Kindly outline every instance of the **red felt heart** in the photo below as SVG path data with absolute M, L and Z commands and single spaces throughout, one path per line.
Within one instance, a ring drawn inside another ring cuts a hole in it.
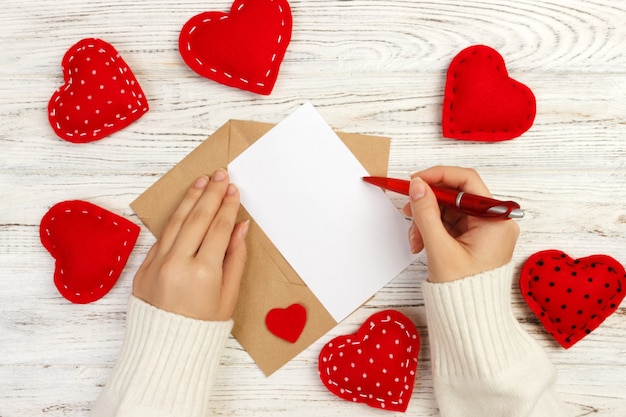
M 191 69 L 200 75 L 228 86 L 234 87 L 260 94 L 269 95 L 274 87 L 283 58 L 291 38 L 292 26 L 292 17 L 289 3 L 285 0 L 236 0 L 232 5 L 230 13 L 224 13 L 212 11 L 202 13 L 191 18 L 183 27 L 179 37 L 179 50 L 183 59 Z
M 83 201 L 74 200 L 62 202 L 55 205 L 45 214 L 40 223 L 40 240 L 55 260 L 54 282 L 61 295 L 73 303 L 83 304 L 92 302 L 101 298 L 113 287 L 120 275 L 135 244 L 140 228 L 126 219 L 93 204 Z
M 452 61 L 447 72 L 442 117 L 443 136 L 457 139 L 494 142 L 516 138 L 525 132 L 532 126 L 536 112 L 535 98 L 531 90 L 523 84 L 509 77 L 503 58 L 495 49 L 482 45 L 475 45 L 461 51 Z
M 406 411 L 414 386 L 420 343 L 419 336 L 415 327 L 408 317 L 395 310 L 385 310 L 370 316 L 355 334 L 336 337 L 324 346 L 320 354 L 318 363 L 320 378 L 328 390 L 344 400 L 364 403 L 370 406 L 391 411 Z
M 49 122 L 57 135 L 62 139 L 75 143 L 84 143 L 99 140 L 129 125 L 148 111 L 148 103 L 142 90 L 131 70 L 111 44 L 99 39 L 83 39 L 69 49 L 64 56 L 62 63 L 65 84 L 52 95 L 48 107 Z
M 266 316 L 266 325 L 270 332 L 279 337 L 291 343 L 295 343 L 301 334 L 306 324 L 306 310 L 301 304 L 293 304 L 285 309 L 281 308 L 276 308 L 269 311 Z
M 626 274 L 623 266 L 609 255 L 593 255 L 575 260 L 560 250 L 545 250 L 532 255 L 523 265 L 519 283 L 521 292 L 529 307 L 539 319 L 547 331 L 565 348 L 569 348 L 595 329 L 618 308 L 625 295 Z

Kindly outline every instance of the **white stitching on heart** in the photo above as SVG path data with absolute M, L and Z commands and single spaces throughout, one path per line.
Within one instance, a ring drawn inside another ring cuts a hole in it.
M 114 274 L 116 269 L 122 261 L 122 255 L 117 255 L 115 259 L 116 263 L 110 270 L 108 274 L 109 279 Z M 84 209 L 80 210 L 81 215 L 91 215 L 91 211 Z M 49 227 L 45 227 L 45 231 L 48 237 L 52 237 L 52 233 Z M 72 209 L 66 209 L 62 211 L 65 214 L 70 215 L 75 211 Z M 120 226 L 119 222 L 115 220 L 110 221 L 116 228 Z M 123 247 L 127 247 L 129 243 L 129 239 L 125 239 L 122 244 Z M 49 221 L 51 223 L 57 221 L 57 216 L 52 216 Z M 129 234 L 133 233 L 129 227 L 125 228 L 125 233 Z M 96 214 L 96 218 L 100 221 L 104 220 L 100 214 Z M 60 274 L 65 276 L 65 271 L 61 267 Z M 63 288 L 67 290 L 69 289 L 67 284 L 63 284 Z M 81 295 L 78 291 L 74 294 L 77 296 Z M 101 289 L 105 286 L 102 284 L 98 287 Z M 57 246 L 53 244 L 53 248 L 57 249 Z M 93 295 L 93 292 L 90 293 Z
M 403 389 L 401 389 L 397 400 L 386 400 L 385 398 L 375 397 L 371 394 L 360 393 L 362 389 L 360 385 L 356 389 L 359 393 L 355 393 L 350 389 L 341 387 L 333 378 L 331 371 L 337 371 L 337 366 L 330 366 L 332 361 L 333 353 L 327 356 L 321 357 L 322 362 L 328 364 L 323 368 L 328 384 L 340 388 L 340 393 L 354 395 L 352 401 L 357 403 L 359 398 L 364 399 L 375 399 L 379 404 L 380 408 L 386 409 L 386 401 L 394 405 L 399 405 L 403 404 L 403 397 L 410 387 L 407 383 L 408 379 L 406 374 L 403 379 Z M 408 339 L 413 340 L 417 339 L 417 334 L 410 333 L 404 324 L 394 319 L 392 324 L 394 324 L 404 331 Z M 337 349 L 342 350 L 348 345 L 352 346 L 362 343 L 361 341 L 352 341 L 352 339 L 346 339 L 345 343 L 338 345 Z M 410 361 L 408 358 L 405 362 L 400 364 L 401 367 L 409 369 Z M 377 325 L 373 320 L 369 324 L 369 331 L 373 330 Z M 382 323 L 389 323 L 393 320 L 388 316 L 384 319 L 380 319 Z M 367 373 L 363 373 L 361 378 L 368 379 Z M 409 375 L 414 376 L 416 371 L 411 370 Z M 411 353 L 413 347 L 409 347 L 406 352 Z M 333 343 L 329 342 L 328 347 L 333 349 Z M 394 393 L 390 390 L 387 395 L 391 397 Z M 368 362 L 371 364 L 375 361 L 371 357 Z M 362 350 L 358 348 L 357 353 L 362 355 Z M 388 373 L 387 369 L 382 369 L 383 374 Z M 395 339 L 394 343 L 399 345 L 399 340 Z M 366 340 L 369 335 L 365 335 L 362 341 Z M 400 378 L 395 378 L 396 383 L 400 382 Z M 376 382 L 375 386 L 380 387 L 380 382 Z M 380 345 L 376 344 L 376 349 L 380 349 Z M 417 358 L 413 358 L 413 362 L 417 362 Z M 386 334 L 385 328 L 381 334 Z M 343 356 L 341 350 L 339 356 Z M 390 358 L 394 355 L 389 354 Z
M 281 16 L 281 20 L 280 24 L 283 29 L 286 25 L 285 12 L 281 5 L 278 3 L 277 8 Z M 213 67 L 209 67 L 210 71 L 216 74 L 220 73 L 232 80 L 232 75 L 224 71 L 221 71 Z M 282 34 L 279 34 L 277 40 L 277 46 L 284 42 Z M 250 84 L 249 80 L 242 77 L 238 77 L 238 80 L 245 84 Z M 199 26 L 195 25 L 188 31 L 189 35 L 193 34 Z M 187 41 L 186 48 L 188 52 L 192 51 L 191 41 Z M 206 65 L 198 57 L 194 57 L 195 61 L 201 66 Z M 258 81 L 254 84 L 260 87 L 265 87 L 265 82 Z M 202 23 L 210 23 L 214 18 L 207 18 L 202 20 Z M 224 15 L 219 18 L 219 20 L 225 20 L 229 18 L 229 15 Z M 274 53 L 271 59 L 272 64 L 276 59 L 278 54 Z M 244 8 L 245 4 L 240 4 L 236 11 L 240 11 Z M 268 70 L 265 75 L 266 80 L 270 75 L 272 70 Z M 274 3 L 274 0 L 269 0 L 273 3 Z
M 79 67 L 68 68 L 69 79 L 64 86 L 57 89 L 55 93 L 54 104 L 63 107 L 63 103 L 59 102 L 61 98 L 60 93 L 67 92 L 72 87 L 79 72 Z M 95 137 L 102 131 L 102 128 L 88 129 L 89 123 L 88 119 L 85 119 L 85 131 L 61 132 L 69 138 L 77 137 L 85 137 L 90 134 Z M 133 91 L 133 96 L 136 100 L 135 107 L 131 114 L 136 114 L 141 109 L 144 113 L 149 109 L 142 104 L 143 94 L 138 94 Z M 69 58 L 67 63 L 71 63 L 76 59 L 76 55 L 88 49 L 92 49 L 96 47 L 95 43 L 90 43 L 85 45 L 77 47 Z M 131 86 L 136 84 L 134 80 L 130 81 L 126 75 L 129 70 L 127 65 L 122 68 L 118 68 L 119 73 L 124 77 L 124 81 L 127 85 Z M 121 60 L 120 54 L 116 52 L 115 57 L 108 57 L 111 63 L 116 64 L 116 60 Z M 54 120 L 54 125 L 59 133 L 62 127 L 58 120 Z M 101 54 L 108 53 L 104 47 L 100 47 L 97 52 Z M 51 118 L 56 119 L 56 108 L 49 113 Z M 111 128 L 116 125 L 113 123 L 105 123 L 104 128 Z M 97 71 L 92 69 L 91 74 L 93 76 L 97 75 Z M 85 79 L 79 79 L 81 85 L 85 85 Z M 126 120 L 126 117 L 119 119 L 121 123 Z M 104 90 L 105 85 L 100 85 L 100 90 Z M 74 95 L 74 91 L 69 91 L 70 96 Z M 86 61 L 91 61 L 91 57 L 86 57 Z M 70 117 L 66 115 L 66 120 L 69 121 Z M 96 110 L 96 114 L 100 114 L 100 110 Z M 134 108 L 129 103 L 129 109 Z M 117 80 L 116 75 L 111 78 Z M 77 106 L 76 110 L 80 110 L 80 106 Z M 113 104 L 109 99 L 108 104 Z M 124 89 L 120 93 L 125 94 Z M 105 65 L 109 66 L 108 60 Z

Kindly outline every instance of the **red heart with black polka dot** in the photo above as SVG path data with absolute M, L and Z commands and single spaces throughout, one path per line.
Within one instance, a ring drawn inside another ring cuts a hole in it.
M 419 335 L 414 325 L 408 317 L 395 310 L 385 310 L 370 316 L 355 334 L 336 337 L 324 346 L 319 356 L 318 368 L 321 380 L 330 392 L 347 401 L 363 403 L 373 407 L 391 411 L 406 411 L 411 397 L 414 385 L 420 345 Z
M 120 216 L 88 202 L 77 200 L 61 202 L 53 206 L 43 217 L 40 223 L 40 238 L 43 245 L 55 260 L 54 282 L 61 295 L 73 303 L 84 304 L 98 300 L 111 290 L 118 279 L 134 246 L 140 230 L 139 226 Z
M 572 346 L 593 331 L 608 317 L 616 311 L 626 294 L 626 274 L 623 266 L 612 257 L 605 255 L 596 255 L 575 259 L 558 250 L 546 250 L 534 254 L 525 262 L 521 271 L 519 284 L 522 295 L 530 308 L 548 332 L 566 349 Z
M 132 71 L 112 45 L 100 39 L 83 39 L 66 51 L 62 64 L 65 84 L 54 92 L 49 102 L 48 109 L 49 122 L 57 135 L 64 140 L 75 143 L 84 143 L 99 140 L 131 124 L 148 111 L 148 102 Z

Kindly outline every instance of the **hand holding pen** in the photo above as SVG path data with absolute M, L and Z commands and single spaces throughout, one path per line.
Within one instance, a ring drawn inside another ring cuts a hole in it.
M 465 192 L 441 187 L 430 186 L 440 204 L 444 205 L 467 215 L 479 217 L 499 219 L 518 219 L 523 217 L 524 213 L 520 208 L 518 203 L 511 201 L 501 201 L 482 196 L 470 194 Z M 403 194 L 409 196 L 409 190 L 410 182 L 406 180 L 381 177 L 363 177 L 364 181 L 388 190 Z
M 513 221 L 494 221 L 494 218 L 467 215 L 457 210 L 447 209 L 447 205 L 440 206 L 432 187 L 462 191 L 469 194 L 491 198 L 489 190 L 475 170 L 455 167 L 434 167 L 414 174 L 413 173 L 408 191 L 409 201 L 403 209 L 404 214 L 413 219 L 409 232 L 409 240 L 412 251 L 416 253 L 425 248 L 428 260 L 429 281 L 434 282 L 451 281 L 493 269 L 510 262 L 519 232 L 519 225 Z

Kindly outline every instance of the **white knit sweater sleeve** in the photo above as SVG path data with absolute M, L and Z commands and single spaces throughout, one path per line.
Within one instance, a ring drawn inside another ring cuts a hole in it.
M 441 417 L 558 417 L 572 415 L 558 398 L 555 388 L 556 372 L 545 352 L 535 340 L 523 330 L 513 315 L 511 304 L 512 265 L 508 264 L 500 268 L 448 283 L 424 283 L 423 288 L 431 350 L 434 386 Z
M 233 325 L 232 321 L 214 322 L 197 320 L 162 311 L 131 295 L 128 309 L 126 334 L 122 349 L 109 381 L 97 400 L 91 414 L 92 417 L 131 417 L 135 416 L 168 417 L 203 417 L 209 414 L 208 404 L 211 388 L 225 344 Z

